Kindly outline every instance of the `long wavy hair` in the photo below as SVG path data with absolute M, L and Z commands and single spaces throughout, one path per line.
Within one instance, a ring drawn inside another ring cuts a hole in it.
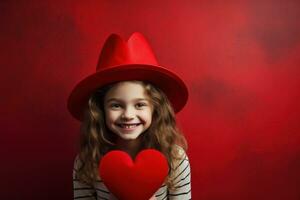
M 117 136 L 107 129 L 105 122 L 104 103 L 104 98 L 109 89 L 113 87 L 115 84 L 110 84 L 99 89 L 91 95 L 88 102 L 87 109 L 85 109 L 84 116 L 80 129 L 80 146 L 79 159 L 82 164 L 79 168 L 77 174 L 77 178 L 88 185 L 92 185 L 95 181 L 99 179 L 98 166 L 100 160 L 103 155 L 114 148 L 116 139 Z M 157 87 L 148 82 L 133 80 L 132 82 L 140 84 L 144 87 L 146 93 L 150 98 L 151 103 L 153 107 L 152 122 L 149 128 L 144 133 L 140 135 L 143 149 L 152 148 L 158 150 L 164 154 L 168 161 L 170 171 L 165 181 L 165 183 L 169 189 L 174 189 L 174 184 L 172 179 L 174 175 L 175 164 L 178 160 L 182 159 L 178 149 L 177 145 L 181 146 L 186 152 L 187 148 L 187 143 L 185 137 L 178 128 L 176 124 L 175 113 L 166 95 Z

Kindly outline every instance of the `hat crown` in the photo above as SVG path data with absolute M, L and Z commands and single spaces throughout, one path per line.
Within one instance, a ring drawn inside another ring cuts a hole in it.
M 141 33 L 135 31 L 130 37 L 126 43 L 119 35 L 115 34 L 111 34 L 105 42 L 103 46 L 102 50 L 100 54 L 98 64 L 96 70 L 100 70 L 116 66 L 132 64 L 158 65 L 157 61 L 153 52 L 150 46 L 147 41 Z
M 84 120 L 84 112 L 88 107 L 88 101 L 92 94 L 105 85 L 121 81 L 136 80 L 151 82 L 155 86 L 161 89 L 167 96 L 174 108 L 175 113 L 179 112 L 187 102 L 188 96 L 188 90 L 182 79 L 174 72 L 164 67 L 159 66 L 149 44 L 141 33 L 136 32 L 125 42 L 118 34 L 111 34 L 105 42 L 101 51 L 98 64 L 96 70 L 96 72 L 86 77 L 79 82 L 77 84 L 73 89 L 68 99 L 67 105 L 70 112 L 75 118 L 81 121 Z

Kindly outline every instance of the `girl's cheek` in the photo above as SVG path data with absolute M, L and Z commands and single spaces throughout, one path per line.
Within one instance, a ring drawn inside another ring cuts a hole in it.
M 116 111 L 112 112 L 112 115 L 113 119 L 118 120 L 116 119 L 120 119 L 123 114 L 123 112 L 121 111 Z
M 112 112 L 108 110 L 105 112 L 105 118 L 110 121 L 112 121 L 116 119 L 116 113 Z

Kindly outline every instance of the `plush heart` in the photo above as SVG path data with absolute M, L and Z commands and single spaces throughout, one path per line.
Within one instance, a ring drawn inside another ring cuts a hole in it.
M 142 150 L 136 157 L 134 162 L 127 153 L 123 151 L 115 150 L 111 151 L 105 155 L 101 160 L 99 166 L 99 174 L 103 181 L 105 185 L 118 199 L 123 200 L 146 200 L 150 199 L 159 188 L 160 188 L 168 174 L 169 169 L 167 160 L 164 155 L 160 152 L 156 150 L 151 149 Z

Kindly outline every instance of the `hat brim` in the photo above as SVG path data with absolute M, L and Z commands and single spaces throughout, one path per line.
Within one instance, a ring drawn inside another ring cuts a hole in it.
M 103 70 L 98 71 L 92 75 L 88 76 L 79 82 L 74 88 L 68 98 L 67 105 L 68 109 L 72 116 L 81 121 L 83 120 L 83 110 L 86 106 L 89 98 L 91 94 L 101 87 L 105 85 L 121 81 L 136 80 L 147 81 L 158 87 L 166 94 L 168 98 L 171 103 L 175 113 L 178 113 L 185 105 L 187 101 L 188 97 L 188 90 L 186 85 L 182 79 L 173 72 L 163 67 L 159 66 L 140 64 L 131 64 L 127 65 L 124 65 L 107 68 Z

